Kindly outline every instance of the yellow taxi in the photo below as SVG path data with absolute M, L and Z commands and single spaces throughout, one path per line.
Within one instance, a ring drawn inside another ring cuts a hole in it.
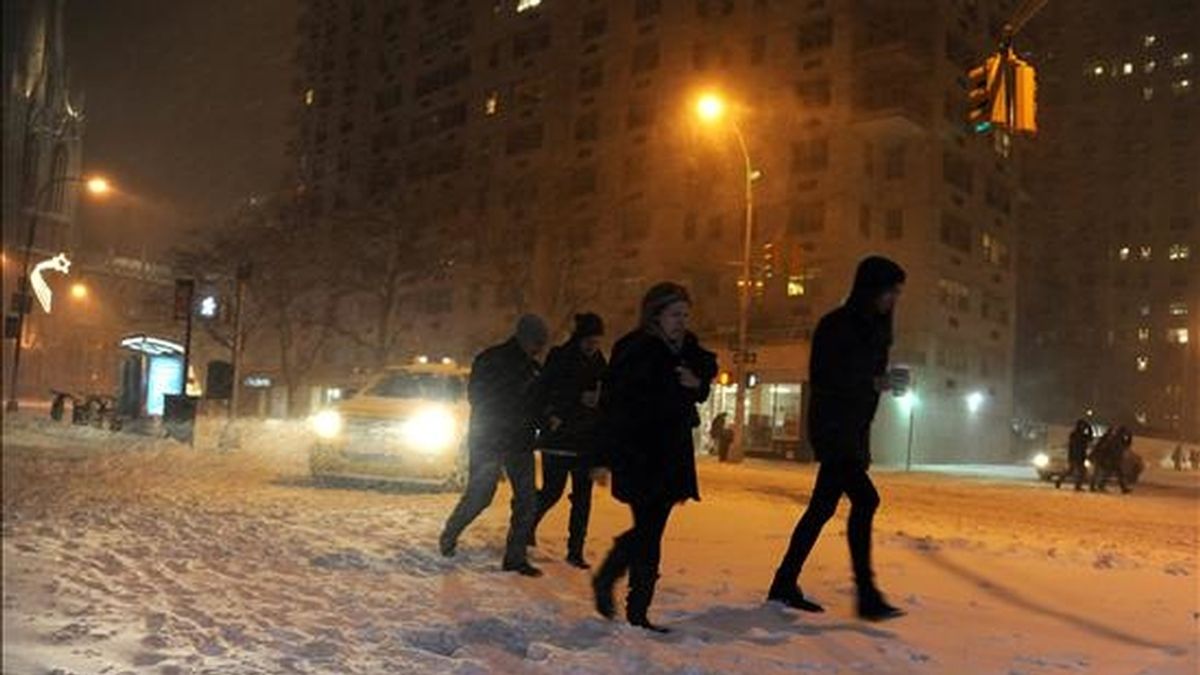
M 311 473 L 317 480 L 340 479 L 399 482 L 458 487 L 465 478 L 467 458 L 466 442 L 469 413 L 467 386 L 469 371 L 447 359 L 436 363 L 420 357 L 414 364 L 387 368 L 372 377 L 358 393 L 319 412 L 310 419 L 314 439 L 309 456 Z

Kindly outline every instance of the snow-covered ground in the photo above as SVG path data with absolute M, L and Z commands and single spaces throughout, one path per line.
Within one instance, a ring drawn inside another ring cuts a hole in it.
M 867 671 L 890 673 L 1031 673 L 1052 672 L 1197 673 L 1200 599 L 1197 566 L 1200 472 L 1142 485 L 1131 495 L 1077 493 L 1028 479 L 876 471 L 883 502 L 876 529 L 876 564 L 882 587 L 909 615 L 879 626 L 854 619 L 844 529 L 845 505 L 818 545 L 803 579 L 806 592 L 828 606 L 825 615 L 799 615 L 762 602 L 764 589 L 812 485 L 812 469 L 791 464 L 700 465 L 703 502 L 678 509 L 667 530 L 660 590 L 651 614 L 676 630 L 663 638 L 599 619 L 592 613 L 587 575 L 563 564 L 566 502 L 548 516 L 535 557 L 548 575 L 530 580 L 497 571 L 507 514 L 506 491 L 464 538 L 457 559 L 440 558 L 435 537 L 456 495 L 395 490 L 320 488 L 309 483 L 297 434 L 287 426 L 261 429 L 237 451 L 224 453 L 84 429 L 50 428 L 16 418 L 5 422 L 3 441 L 3 671 L 9 673 L 751 673 Z M 603 488 L 597 491 L 588 555 L 596 561 L 629 519 Z

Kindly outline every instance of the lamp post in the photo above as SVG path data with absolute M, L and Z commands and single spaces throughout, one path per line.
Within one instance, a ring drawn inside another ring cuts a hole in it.
M 729 125 L 736 139 L 744 164 L 744 218 L 741 275 L 739 281 L 738 330 L 734 369 L 736 382 L 734 420 L 734 440 L 728 456 L 730 462 L 741 462 L 745 449 L 746 383 L 747 343 L 751 282 L 750 265 L 753 219 L 753 182 L 758 174 L 753 168 L 745 139 L 735 119 L 729 116 Z M 726 102 L 716 93 L 706 93 L 696 100 L 696 114 L 704 122 L 715 123 L 726 117 Z
M 63 176 L 52 179 L 41 185 L 34 195 L 23 252 L 21 272 L 17 285 L 18 302 L 16 331 L 8 399 L 5 407 L 8 412 L 16 412 L 19 406 L 17 389 L 19 380 L 19 371 L 26 315 L 31 309 L 29 299 L 29 282 L 30 266 L 37 225 L 44 200 L 50 189 L 66 183 L 84 183 L 88 192 L 98 196 L 108 194 L 112 188 L 108 181 L 101 177 L 84 178 L 77 176 Z

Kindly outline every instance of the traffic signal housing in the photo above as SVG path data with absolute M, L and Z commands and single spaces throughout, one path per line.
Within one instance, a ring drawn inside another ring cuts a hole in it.
M 1007 125 L 1007 106 L 1005 80 L 1003 71 L 1004 59 L 1001 54 L 993 54 L 982 64 L 968 71 L 968 122 L 975 133 L 985 133 L 996 125 Z

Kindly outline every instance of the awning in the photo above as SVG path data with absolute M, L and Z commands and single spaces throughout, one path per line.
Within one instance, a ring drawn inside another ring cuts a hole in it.
M 176 342 L 161 338 L 139 334 L 125 337 L 120 340 L 119 347 L 152 356 L 169 355 L 180 356 L 184 354 L 184 347 Z

